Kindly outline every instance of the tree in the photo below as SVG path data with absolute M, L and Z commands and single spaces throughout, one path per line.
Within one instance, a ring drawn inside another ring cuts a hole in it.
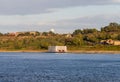
M 83 29 L 83 32 L 82 33 L 86 34 L 90 33 L 94 33 L 99 31 L 96 29 Z
M 120 25 L 116 23 L 110 23 L 109 25 L 102 28 L 101 27 L 101 31 L 110 32 L 120 32 Z
M 78 29 L 74 31 L 73 34 L 73 35 L 77 35 L 82 33 L 82 30 L 80 29 Z
M 82 34 L 79 34 L 75 36 L 74 37 L 72 41 L 73 45 L 80 46 L 82 46 L 84 43 Z
M 0 32 L 0 36 L 3 36 L 2 32 L 1 34 Z
M 47 36 L 48 36 L 48 32 L 43 32 L 42 35 Z
M 118 34 L 117 39 L 118 40 L 120 40 L 120 34 Z
M 88 34 L 90 35 L 85 35 L 84 38 L 84 40 L 94 43 L 98 43 L 98 38 L 93 34 Z

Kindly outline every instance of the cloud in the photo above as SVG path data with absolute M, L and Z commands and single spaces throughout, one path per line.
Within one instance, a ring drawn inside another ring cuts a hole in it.
M 120 23 L 117 21 L 120 21 L 120 16 L 118 15 L 98 15 L 94 16 L 90 16 L 82 17 L 74 19 L 61 21 L 57 21 L 55 27 L 57 27 L 56 30 L 59 26 L 59 32 L 72 32 L 76 29 L 92 28 L 100 29 L 100 28 L 105 26 L 112 22 L 115 22 Z M 63 29 L 64 27 L 64 31 Z
M 119 17 L 120 10 L 119 6 L 120 2 L 120 0 L 0 0 L 0 26 L 1 32 L 18 31 L 32 30 L 43 31 L 47 31 L 53 28 L 58 32 L 62 33 L 63 32 L 71 32 L 75 29 L 82 28 L 90 28 L 95 27 L 99 28 L 111 22 L 116 22 L 120 21 L 120 15 Z
M 120 3 L 120 0 L 112 0 L 113 2 Z
M 52 12 L 56 10 L 56 8 L 63 8 L 70 7 L 79 6 L 83 6 L 98 5 L 104 5 L 115 4 L 120 2 L 119 0 L 0 0 L 0 14 L 3 15 L 21 15 L 32 14 L 36 14 L 45 13 Z
M 24 31 L 38 31 L 42 32 L 46 31 L 50 31 L 51 28 L 54 28 L 55 30 L 55 32 L 60 33 L 68 33 L 72 32 L 71 33 L 76 29 L 92 28 L 100 29 L 102 27 L 107 25 L 111 22 L 115 22 L 119 23 L 120 19 L 120 16 L 115 14 L 113 15 L 101 15 L 91 16 L 81 17 L 73 19 L 57 21 L 41 22 L 36 22 L 32 24 L 28 23 L 29 24 L 25 23 L 26 24 L 21 23 L 18 25 L 11 24 L 9 25 L 0 25 L 1 31 L 2 32 L 9 32 Z

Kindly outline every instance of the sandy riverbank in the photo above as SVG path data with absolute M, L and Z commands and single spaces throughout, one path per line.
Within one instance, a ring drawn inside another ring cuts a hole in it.
M 68 53 L 79 53 L 83 54 L 81 53 L 90 54 L 120 54 L 120 51 L 92 51 L 78 50 L 68 50 Z M 45 50 L 0 50 L 0 52 L 36 52 L 45 53 L 49 51 Z
M 44 52 L 47 52 L 47 50 L 0 50 L 0 52 L 42 52 L 40 53 Z
M 77 50 L 73 50 L 71 51 L 67 51 L 70 53 L 79 53 L 92 54 L 120 54 L 120 51 L 85 51 Z

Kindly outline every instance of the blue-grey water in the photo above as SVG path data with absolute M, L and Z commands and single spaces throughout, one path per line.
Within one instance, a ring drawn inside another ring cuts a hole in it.
M 66 54 L 56 53 L 0 53 L 0 82 L 120 82 L 120 54 L 82 54 L 64 53 Z

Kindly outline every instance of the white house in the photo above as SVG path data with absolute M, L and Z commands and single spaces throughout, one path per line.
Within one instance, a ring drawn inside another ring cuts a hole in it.
M 67 52 L 67 47 L 65 46 L 49 46 L 48 48 L 48 52 L 61 53 L 63 53 Z

